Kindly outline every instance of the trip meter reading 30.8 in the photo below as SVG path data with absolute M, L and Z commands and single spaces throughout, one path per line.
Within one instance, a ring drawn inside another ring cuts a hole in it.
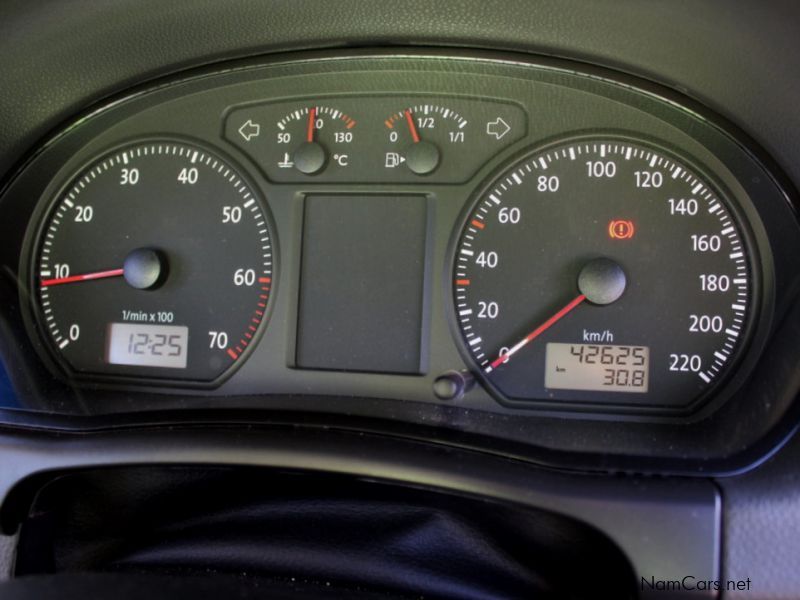
M 245 179 L 229 163 L 208 150 L 189 144 L 165 141 L 134 144 L 99 159 L 75 177 L 50 205 L 38 236 L 31 266 L 38 324 L 58 360 L 70 374 L 148 379 L 212 382 L 239 363 L 255 341 L 265 319 L 272 284 L 273 243 L 265 207 Z
M 456 249 L 453 282 L 455 311 L 467 350 L 488 386 L 505 399 L 567 403 L 597 403 L 672 408 L 686 407 L 723 379 L 737 360 L 745 343 L 752 310 L 751 250 L 731 203 L 688 163 L 637 142 L 605 139 L 566 143 L 526 158 L 506 170 L 482 193 L 467 218 Z

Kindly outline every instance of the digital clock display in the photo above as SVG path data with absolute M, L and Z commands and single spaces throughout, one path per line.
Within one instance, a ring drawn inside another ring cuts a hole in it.
M 648 392 L 649 356 L 649 346 L 636 346 L 589 344 L 548 343 L 546 347 L 545 387 L 553 389 L 644 393 Z
M 108 364 L 142 366 L 183 369 L 187 367 L 188 343 L 188 327 L 182 326 L 152 325 L 123 323 L 112 323 L 108 326 L 106 360 Z

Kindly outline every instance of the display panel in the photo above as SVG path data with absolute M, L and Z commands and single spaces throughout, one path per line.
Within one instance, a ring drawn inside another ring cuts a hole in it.
M 649 348 L 644 346 L 599 345 L 584 344 L 548 343 L 546 347 L 545 387 L 555 389 L 644 393 L 648 391 L 649 357 Z
M 187 365 L 189 327 L 144 324 L 112 323 L 108 328 L 106 361 L 110 364 L 129 365 L 184 369 Z
M 296 360 L 298 367 L 320 369 L 413 374 L 421 371 L 421 345 L 427 226 L 426 199 L 422 196 L 330 196 L 316 195 L 306 198 Z

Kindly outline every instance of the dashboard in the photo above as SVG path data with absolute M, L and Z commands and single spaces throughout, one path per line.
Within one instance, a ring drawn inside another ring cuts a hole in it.
M 639 591 L 629 597 L 662 597 L 654 581 L 746 579 L 750 556 L 734 542 L 736 516 L 723 517 L 742 477 L 786 451 L 797 426 L 800 241 L 796 165 L 770 128 L 702 95 L 717 82 L 711 76 L 692 87 L 667 78 L 668 64 L 649 70 L 581 52 L 578 35 L 560 52 L 520 48 L 512 28 L 491 43 L 353 36 L 351 44 L 299 43 L 181 63 L 68 108 L 13 159 L 0 155 L 0 445 L 20 461 L 0 479 L 0 530 L 8 536 L 34 517 L 42 482 L 84 469 L 141 466 L 227 466 L 342 475 L 412 489 L 436 489 L 566 516 L 598 529 L 618 547 Z M 36 559 L 19 550 L 17 574 L 37 573 Z M 580 547 L 606 548 L 588 534 L 574 533 Z M 696 585 L 686 597 L 719 597 Z M 271 14 L 271 19 L 292 24 L 299 15 Z M 223 474 L 221 486 L 249 485 Z M 154 497 L 168 489 L 150 481 Z

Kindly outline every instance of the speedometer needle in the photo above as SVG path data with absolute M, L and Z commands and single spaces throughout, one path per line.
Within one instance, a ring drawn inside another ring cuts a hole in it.
M 58 278 L 45 279 L 41 280 L 41 287 L 47 287 L 57 285 L 80 282 L 101 279 L 124 276 L 124 269 L 120 268 L 121 269 L 116 269 L 77 275 Z
M 505 353 L 500 354 L 489 366 L 485 368 L 485 372 L 489 373 L 503 363 L 507 361 L 526 345 L 538 337 L 579 305 L 586 300 L 586 295 L 580 294 L 512 347 Z

